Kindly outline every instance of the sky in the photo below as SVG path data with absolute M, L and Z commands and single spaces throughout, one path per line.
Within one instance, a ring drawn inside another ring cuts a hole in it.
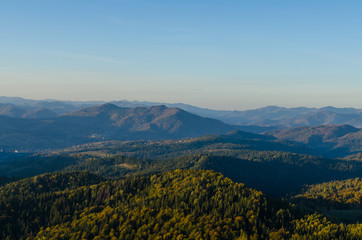
M 321 107 L 326 106 L 362 108 L 362 1 L 310 0 L 252 0 L 246 1 L 184 0 L 149 0 L 145 1 L 133 0 L 31 0 L 3 0 L 0 6 L 0 96 L 14 96 L 35 99 L 91 100 L 132 100 L 190 104 L 215 109 L 242 110 L 274 105 L 289 107 Z

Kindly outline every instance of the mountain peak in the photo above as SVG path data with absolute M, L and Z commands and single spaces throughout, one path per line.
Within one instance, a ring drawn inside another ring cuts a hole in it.
M 153 106 L 149 107 L 149 109 L 158 110 L 164 110 L 169 108 L 164 105 L 155 105 L 157 106 Z
M 73 112 L 64 115 L 69 116 L 96 116 L 102 113 L 107 113 L 115 111 L 122 109 L 121 108 L 111 103 L 106 103 L 104 104 L 87 108 L 83 109 Z
M 119 107 L 114 104 L 110 103 L 106 103 L 101 105 L 97 107 L 99 107 L 99 109 L 111 111 L 120 109 L 120 107 Z

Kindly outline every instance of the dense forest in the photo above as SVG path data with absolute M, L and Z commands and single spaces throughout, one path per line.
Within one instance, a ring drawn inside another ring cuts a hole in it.
M 251 189 L 240 183 L 236 183 L 213 171 L 197 170 L 176 170 L 171 172 L 144 177 L 130 177 L 123 180 L 104 181 L 97 176 L 86 172 L 76 172 L 42 175 L 7 185 L 1 188 L 0 210 L 1 216 L 0 228 L 2 239 L 312 239 L 360 239 L 362 232 L 362 224 L 345 225 L 332 223 L 319 214 L 309 214 L 300 208 L 285 201 L 270 198 L 258 191 Z
M 226 135 L 208 136 L 192 139 L 156 141 L 146 141 L 106 142 L 76 146 L 65 150 L 53 151 L 32 155 L 26 155 L 17 160 L 0 162 L 0 176 L 15 178 L 30 177 L 49 172 L 60 171 L 89 171 L 104 177 L 121 178 L 133 175 L 145 175 L 180 169 L 198 169 L 215 170 L 237 182 L 243 182 L 249 186 L 273 196 L 278 197 L 289 195 L 298 191 L 304 184 L 314 184 L 334 180 L 340 180 L 362 176 L 362 161 L 348 161 L 341 159 L 326 159 L 320 156 L 302 153 L 310 151 L 307 148 L 289 143 L 275 142 L 273 137 L 237 131 Z
M 340 222 L 351 223 L 358 222 L 362 222 L 362 182 L 361 178 L 354 178 L 340 181 L 332 181 L 319 184 L 307 185 L 297 194 L 290 197 L 290 200 L 294 203 L 305 206 L 305 207 L 314 211 L 319 211 L 330 218 Z
M 334 209 L 362 209 L 362 178 L 356 178 L 354 179 L 349 179 L 342 181 L 333 181 L 320 184 L 310 185 L 301 191 L 303 192 L 293 197 L 295 201 L 303 202 L 304 204 L 308 204 L 309 206 L 316 205 L 320 207 L 324 206 L 325 208 Z
M 192 152 L 190 154 L 166 159 L 162 158 L 146 159 L 120 155 L 104 155 L 98 156 L 86 154 L 69 154 L 63 153 L 59 155 L 34 156 L 30 156 L 21 160 L 13 162 L 0 163 L 0 175 L 12 178 L 21 178 L 34 176 L 44 173 L 58 171 L 88 171 L 104 177 L 121 178 L 133 175 L 145 175 L 180 169 L 198 169 L 213 170 L 219 172 L 235 181 L 244 183 L 251 187 L 277 197 L 285 196 L 298 191 L 304 184 L 314 184 L 339 179 L 346 179 L 362 176 L 362 162 L 327 159 L 315 156 L 301 154 L 271 151 L 252 151 L 248 149 L 231 151 L 224 150 L 224 154 L 216 153 L 201 153 L 197 154 Z
M 362 231 L 361 186 L 362 162 L 342 159 L 327 159 L 317 155 L 306 154 L 309 150 L 298 145 L 284 142 L 276 142 L 268 136 L 236 132 L 228 135 L 210 136 L 193 139 L 158 141 L 105 142 L 34 154 L 21 154 L 12 160 L 0 161 L 0 239 L 7 239 L 280 239 L 361 239 Z M 291 201 L 280 200 L 281 196 Z

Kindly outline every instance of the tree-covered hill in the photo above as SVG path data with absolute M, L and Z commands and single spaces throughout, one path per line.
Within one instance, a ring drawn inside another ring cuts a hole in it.
M 131 157 L 151 159 L 169 158 L 193 154 L 206 153 L 214 152 L 212 153 L 228 154 L 231 152 L 243 153 L 253 151 L 278 151 L 308 154 L 319 154 L 310 147 L 299 144 L 279 141 L 273 137 L 264 135 L 256 134 L 240 131 L 233 131 L 223 135 L 209 135 L 196 138 L 191 138 L 175 140 L 166 140 L 158 141 L 154 140 L 148 141 L 110 141 L 87 144 L 75 146 L 55 152 L 65 153 L 86 154 L 99 156 L 99 154 L 108 155 L 126 155 Z
M 303 185 L 316 183 L 338 179 L 345 179 L 351 177 L 362 176 L 362 164 L 357 162 L 355 163 L 323 159 L 312 159 L 298 155 L 280 155 L 276 152 L 273 160 L 272 156 L 268 161 L 248 161 L 233 157 L 211 156 L 205 156 L 194 166 L 199 169 L 207 169 L 219 172 L 235 181 L 244 183 L 251 187 L 262 191 L 270 195 L 279 197 L 288 195 L 299 190 Z
M 291 197 L 291 201 L 300 205 L 302 205 L 310 209 L 319 211 L 329 217 L 341 222 L 351 223 L 358 222 L 362 222 L 362 182 L 361 178 L 354 178 L 352 179 L 348 179 L 341 181 L 332 181 L 319 184 L 309 185 L 305 186 L 299 193 Z
M 362 139 L 362 130 L 358 128 L 353 127 L 349 125 L 321 125 L 323 126 L 307 127 L 301 127 L 290 129 L 275 131 L 268 133 L 279 139 L 301 143 L 303 143 L 313 147 L 314 149 L 318 150 L 326 156 L 331 157 L 344 157 L 348 155 L 357 154 L 362 152 L 362 147 L 361 143 Z
M 62 208 L 61 203 L 56 197 L 69 192 L 74 189 L 100 183 L 104 179 L 96 175 L 86 172 L 69 172 L 65 173 L 47 174 L 32 177 L 34 178 L 23 179 L 16 182 L 10 183 L 0 188 L 0 239 L 15 239 L 24 238 L 23 234 L 30 233 L 44 225 L 49 223 L 59 218 L 66 218 L 67 216 L 55 215 L 59 213 L 54 207 Z
M 0 162 L 0 175 L 15 178 L 29 177 L 48 172 L 84 170 L 98 174 L 105 177 L 121 178 L 132 175 L 144 175 L 158 173 L 178 169 L 203 169 L 214 170 L 221 173 L 237 182 L 243 182 L 252 187 L 274 196 L 280 196 L 298 191 L 300 187 L 306 184 L 313 184 L 327 181 L 353 178 L 362 176 L 362 162 L 328 159 L 311 155 L 296 153 L 303 150 L 297 145 L 275 142 L 270 137 L 242 132 L 234 132 L 226 135 L 207 136 L 193 139 L 158 141 L 132 141 L 109 143 L 104 143 L 97 145 L 84 145 L 64 150 L 34 155 L 11 161 Z
M 94 179 L 84 172 L 75 180 L 75 173 L 47 175 L 28 179 L 0 188 L 7 193 L 0 195 L 0 235 L 2 239 L 276 239 L 360 239 L 362 232 L 362 225 L 337 225 L 318 215 L 308 215 L 300 209 L 284 201 L 268 198 L 261 192 L 248 188 L 243 183 L 236 183 L 213 171 L 195 170 L 177 170 L 161 174 L 144 177 L 131 177 L 123 180 L 107 181 L 94 185 L 86 185 L 94 182 L 84 179 Z M 86 184 L 77 188 L 75 183 Z M 43 191 L 44 185 L 51 191 Z M 32 191 L 19 191 L 19 189 L 28 189 Z
M 334 180 L 362 177 L 362 162 L 331 159 L 327 159 L 314 155 L 300 154 L 309 150 L 297 144 L 291 144 L 287 142 L 278 142 L 272 137 L 238 131 L 223 135 L 213 135 L 196 138 L 179 140 L 106 142 L 76 146 L 60 151 L 52 151 L 39 154 L 19 156 L 15 159 L 0 162 L 0 176 L 4 177 L 3 183 L 14 178 L 16 179 L 38 175 L 43 173 L 59 171 L 88 171 L 104 177 L 121 178 L 133 175 L 146 175 L 179 169 L 204 169 L 217 171 L 237 182 L 243 182 L 249 186 L 273 196 L 285 196 L 298 191 L 304 184 L 314 184 Z
M 96 184 L 101 182 L 106 179 L 95 174 L 85 171 L 74 171 L 72 172 L 52 173 L 48 173 L 40 175 L 30 178 L 22 179 L 18 181 L 9 183 L 4 186 L 0 188 L 0 193 L 1 197 L 6 197 L 16 195 L 27 195 L 47 193 L 66 190 L 74 189 L 82 186 L 86 186 Z
M 339 209 L 362 209 L 362 178 L 355 178 L 341 181 L 334 181 L 322 183 L 320 184 L 310 185 L 304 188 L 301 193 L 293 197 L 294 201 L 301 203 L 310 207 L 318 208 Z
M 202 154 L 233 157 L 245 160 L 258 161 L 267 161 L 289 153 L 281 154 L 281 151 L 303 153 L 308 152 L 311 150 L 298 145 L 277 142 L 271 137 L 239 131 L 235 131 L 225 135 L 204 136 L 204 137 L 179 140 L 149 141 L 123 141 L 101 142 L 76 146 L 60 151 L 54 151 L 31 155 L 13 154 L 5 153 L 1 155 L 8 156 L 2 161 L 0 161 L 0 175 L 18 178 L 29 177 L 48 172 L 61 171 L 65 169 L 82 170 L 88 170 L 104 176 L 117 176 L 121 177 L 128 173 L 148 169 L 151 171 L 169 170 L 169 168 L 163 166 L 183 165 L 183 158 Z M 178 158 L 181 158 L 180 163 L 176 163 Z M 316 157 L 309 156 L 312 160 Z M 299 157 L 293 156 L 294 160 Z M 173 165 L 167 164 L 171 161 Z M 130 165 L 119 165 L 126 163 Z

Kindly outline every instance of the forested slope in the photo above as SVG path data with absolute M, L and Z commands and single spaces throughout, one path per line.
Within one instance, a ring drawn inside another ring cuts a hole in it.
M 335 181 L 312 185 L 308 186 L 298 195 L 294 196 L 295 201 L 305 202 L 303 204 L 315 204 L 319 206 L 319 207 L 323 206 L 327 208 L 342 209 L 351 209 L 362 208 L 362 178 L 356 178 L 354 179 L 349 179 L 341 181 Z
M 219 174 L 211 171 L 193 170 L 176 170 L 176 171 L 145 177 L 133 177 L 122 180 L 102 182 L 96 185 L 86 186 L 99 180 L 86 173 L 69 173 L 44 176 L 28 179 L 1 188 L 0 210 L 1 216 L 0 233 L 1 239 L 334 239 L 360 239 L 362 232 L 362 225 L 341 225 L 335 224 L 316 214 L 308 216 L 300 209 L 284 201 L 268 198 L 263 193 L 247 188 L 243 183 L 235 183 Z M 77 187 L 77 182 L 85 186 Z M 50 191 L 42 191 L 44 186 Z M 19 189 L 27 189 L 30 191 L 19 191 Z

